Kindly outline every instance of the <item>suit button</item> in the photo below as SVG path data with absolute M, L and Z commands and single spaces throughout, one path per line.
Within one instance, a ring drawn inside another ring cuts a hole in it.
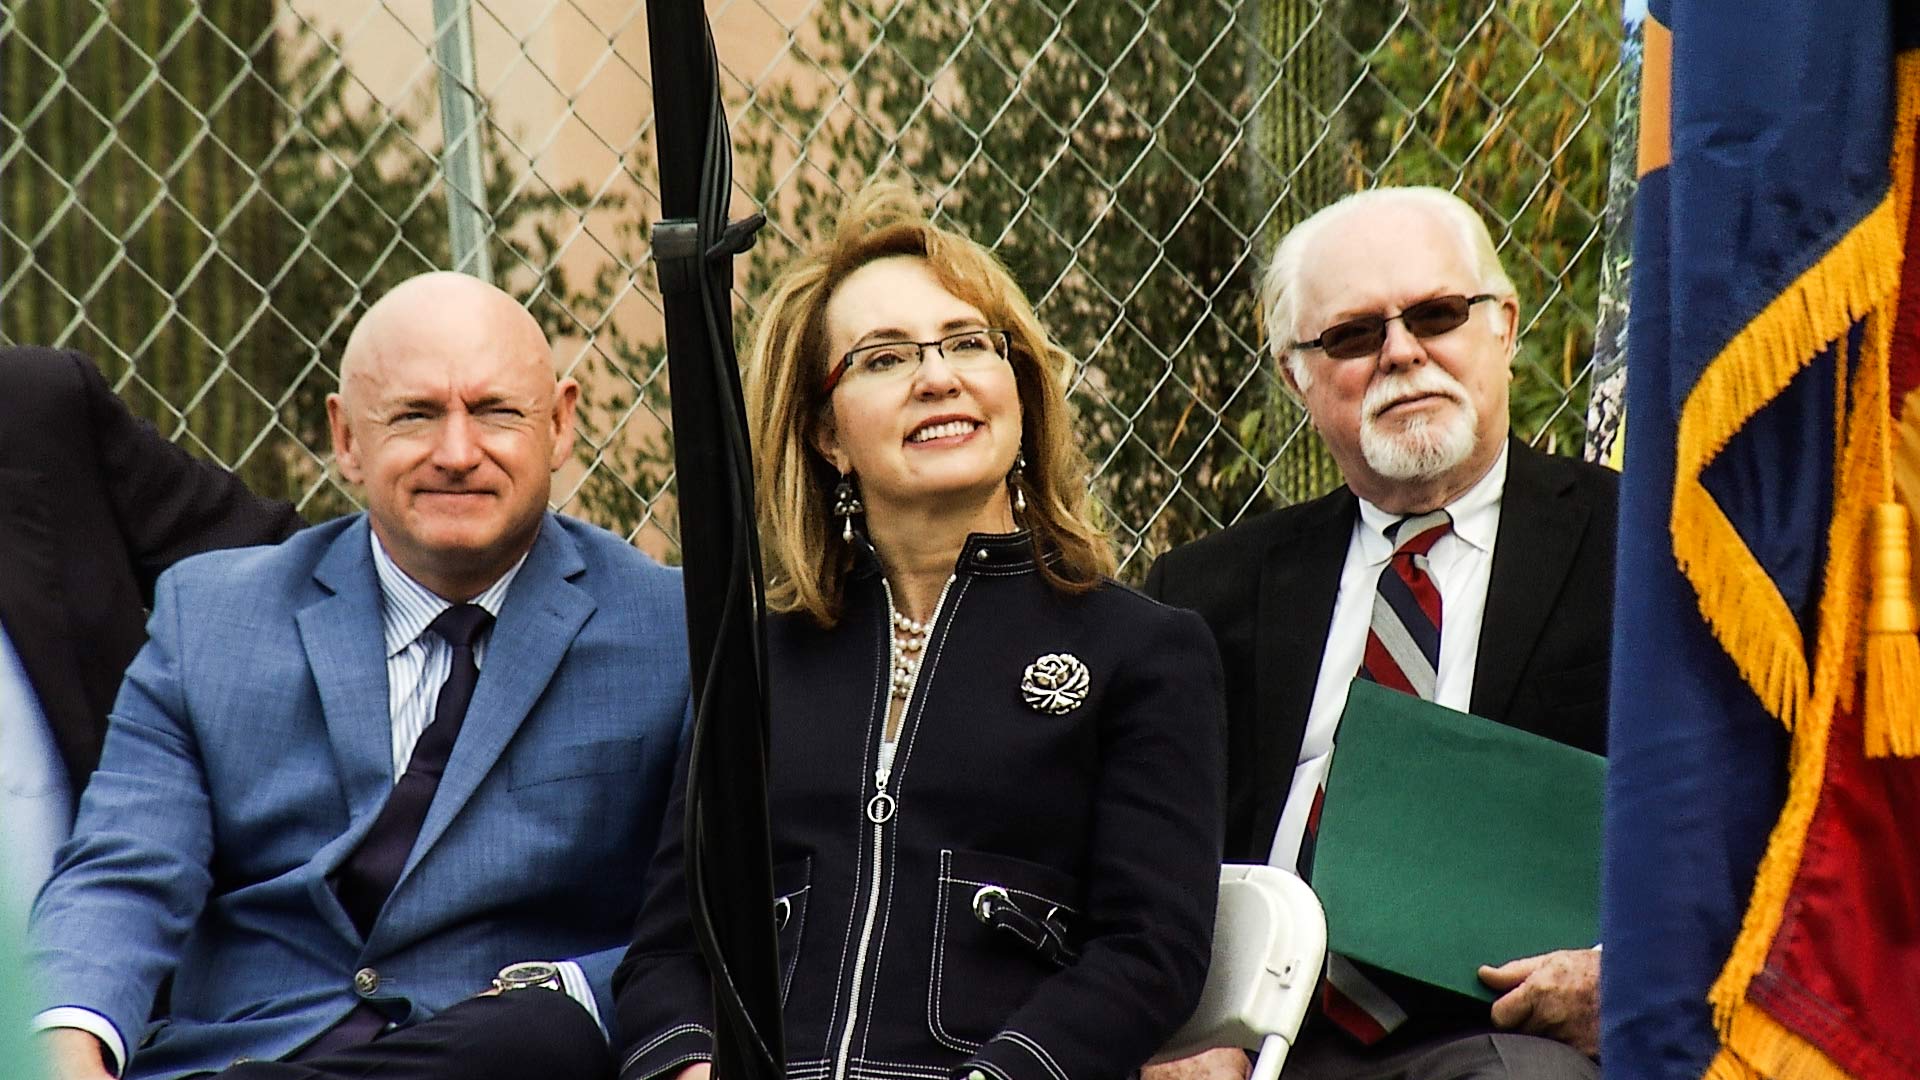
M 353 981 L 356 992 L 362 996 L 370 996 L 378 990 L 381 981 L 378 972 L 370 967 L 360 969 L 354 974 Z

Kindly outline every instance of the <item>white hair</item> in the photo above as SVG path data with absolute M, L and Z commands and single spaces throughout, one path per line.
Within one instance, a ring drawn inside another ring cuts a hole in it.
M 1470 205 L 1453 193 L 1437 187 L 1417 186 L 1413 187 L 1382 187 L 1350 194 L 1322 208 L 1292 228 L 1281 241 L 1259 282 L 1259 300 L 1268 350 L 1280 363 L 1286 364 L 1301 391 L 1310 384 L 1310 374 L 1290 346 L 1299 340 L 1299 293 L 1305 255 L 1318 233 L 1345 216 L 1396 206 L 1422 209 L 1454 228 L 1470 264 L 1474 267 L 1479 290 L 1507 298 L 1516 295 L 1512 282 L 1504 270 L 1483 218 Z

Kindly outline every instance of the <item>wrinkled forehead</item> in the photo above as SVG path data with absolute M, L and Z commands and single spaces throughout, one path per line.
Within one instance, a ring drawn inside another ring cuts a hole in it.
M 1413 303 L 1439 295 L 1477 292 L 1478 274 L 1461 233 L 1435 211 L 1415 205 L 1389 205 L 1354 211 L 1330 222 L 1315 235 L 1302 254 L 1298 311 L 1299 333 L 1309 337 L 1331 323 L 1362 315 L 1396 312 Z
M 555 383 L 550 354 L 542 341 L 536 350 L 531 342 L 493 339 L 481 334 L 464 333 L 447 337 L 416 333 L 401 333 L 382 340 L 362 355 L 346 374 L 346 391 L 369 403 L 406 401 L 465 402 L 508 399 L 542 401 L 552 394 Z

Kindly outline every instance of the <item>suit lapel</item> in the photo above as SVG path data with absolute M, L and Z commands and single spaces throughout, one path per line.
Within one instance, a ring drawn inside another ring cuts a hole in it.
M 1517 440 L 1512 441 L 1476 662 L 1471 712 L 1494 718 L 1507 713 L 1530 655 L 1555 607 L 1589 517 L 1590 509 L 1574 495 L 1570 478 L 1557 480 L 1545 466 L 1544 457 Z
M 335 763 L 349 809 L 350 820 L 369 825 L 394 783 L 392 763 L 392 729 L 379 586 L 373 565 L 367 520 L 363 517 L 340 533 L 321 557 L 313 578 L 331 594 L 297 612 L 296 621 L 319 696 Z
M 487 644 L 485 663 L 460 732 L 433 801 L 394 892 L 404 888 L 414 868 L 439 839 L 489 774 L 545 689 L 596 605 L 591 596 L 570 581 L 586 568 L 572 540 L 549 514 L 524 566 L 511 585 Z
M 1285 801 L 1306 728 L 1357 506 L 1354 496 L 1344 487 L 1292 514 L 1270 540 L 1264 560 L 1256 630 L 1256 701 L 1260 716 L 1254 728 L 1263 735 L 1256 745 L 1257 822 L 1270 831 Z

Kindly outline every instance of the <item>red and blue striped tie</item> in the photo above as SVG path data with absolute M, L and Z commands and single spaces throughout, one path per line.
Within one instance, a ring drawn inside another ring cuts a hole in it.
M 1358 677 L 1427 700 L 1434 699 L 1440 648 L 1441 597 L 1429 573 L 1428 555 L 1435 543 L 1451 529 L 1451 517 L 1442 510 L 1399 520 L 1386 530 L 1387 538 L 1396 545 L 1393 555 L 1378 580 L 1364 655 Z
M 1401 519 L 1384 532 L 1395 547 L 1388 566 L 1382 570 L 1377 584 L 1363 660 L 1356 677 L 1427 700 L 1433 700 L 1437 683 L 1441 622 L 1441 596 L 1429 572 L 1428 555 L 1435 543 L 1451 529 L 1451 517 L 1443 510 Z M 1385 1037 L 1407 1019 L 1406 1011 L 1342 955 L 1329 954 L 1327 977 L 1321 985 L 1321 1007 L 1330 1020 L 1357 1040 L 1369 1045 Z M 1317 794 L 1309 822 L 1309 834 L 1315 834 L 1325 787 Z

